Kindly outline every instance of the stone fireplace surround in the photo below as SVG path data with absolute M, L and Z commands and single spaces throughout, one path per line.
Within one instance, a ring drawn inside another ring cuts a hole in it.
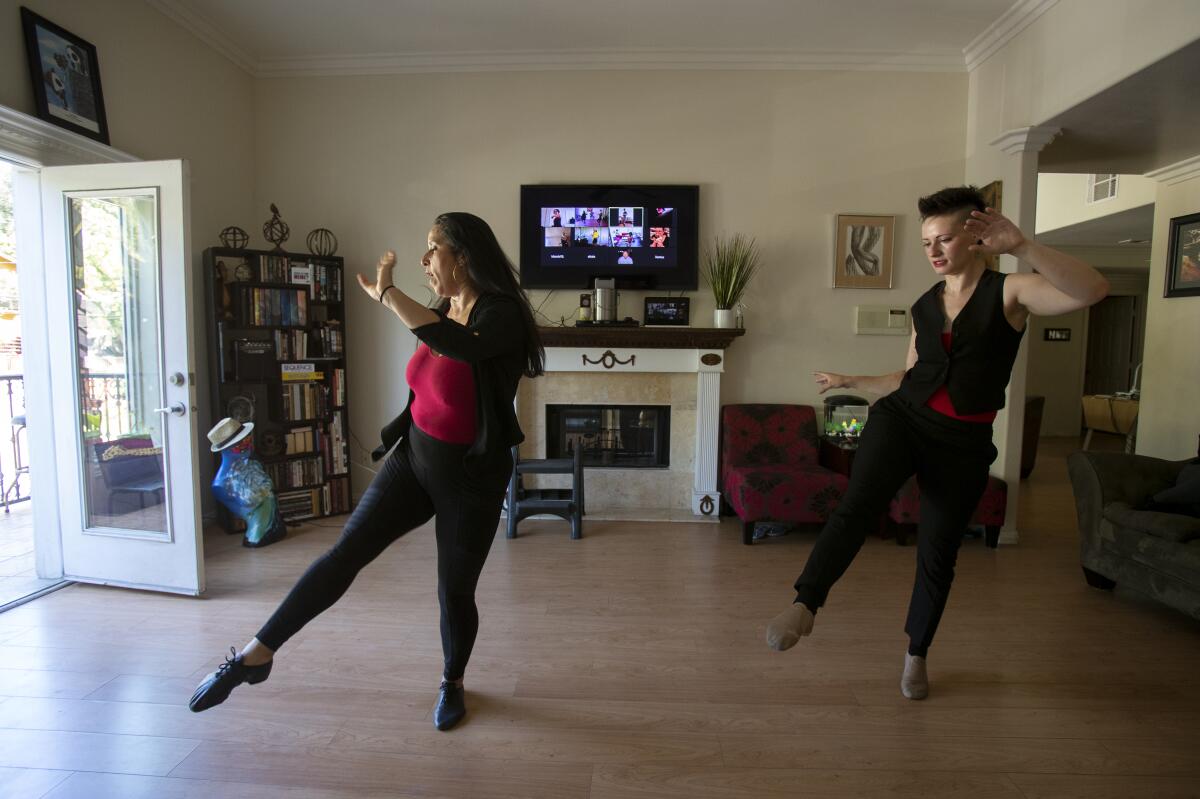
M 520 451 L 524 458 L 546 457 L 545 404 L 662 404 L 671 406 L 671 441 L 670 466 L 666 469 L 587 468 L 585 475 L 588 517 L 595 519 L 717 521 L 720 498 L 717 488 L 717 449 L 720 407 L 720 376 L 724 369 L 725 350 L 743 330 L 695 328 L 554 327 L 540 329 L 546 349 L 546 374 L 539 379 L 522 381 L 517 400 L 518 417 L 527 437 Z M 563 480 L 554 476 L 542 476 L 531 485 L 557 486 Z

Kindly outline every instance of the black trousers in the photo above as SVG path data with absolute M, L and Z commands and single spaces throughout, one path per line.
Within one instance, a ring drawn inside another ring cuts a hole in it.
M 407 437 L 396 446 L 356 507 L 336 544 L 310 566 L 256 637 L 275 651 L 318 614 L 332 606 L 348 589 L 358 572 L 401 536 L 435 517 L 444 678 L 454 680 L 462 678 L 478 632 L 479 618 L 474 592 L 496 532 L 513 460 L 507 452 L 488 473 L 470 477 L 463 468 L 464 445 L 452 445 L 433 438 L 413 425 Z
M 892 497 L 910 476 L 916 475 L 921 494 L 916 574 L 905 630 L 910 639 L 909 654 L 925 656 L 946 606 L 962 536 L 987 485 L 988 468 L 996 456 L 991 425 L 958 421 L 924 407 L 915 407 L 893 393 L 881 399 L 873 406 L 855 458 L 847 492 L 819 535 L 802 574 L 796 582 L 797 600 L 814 612 L 825 603 L 829 590 L 849 566 L 863 544 L 866 534 L 876 528 Z

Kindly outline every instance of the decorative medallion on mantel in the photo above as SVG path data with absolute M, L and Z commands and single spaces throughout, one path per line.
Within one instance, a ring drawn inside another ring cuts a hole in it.
M 634 365 L 636 361 L 636 355 L 631 354 L 624 360 L 619 359 L 611 350 L 606 350 L 597 360 L 590 359 L 585 353 L 581 356 L 583 365 L 601 365 L 606 369 L 611 369 L 616 365 Z

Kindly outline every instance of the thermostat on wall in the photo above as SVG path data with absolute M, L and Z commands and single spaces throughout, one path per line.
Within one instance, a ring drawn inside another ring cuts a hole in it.
M 861 305 L 855 307 L 855 333 L 861 335 L 907 335 L 910 331 L 909 309 L 905 308 L 893 308 L 885 306 L 877 306 Z

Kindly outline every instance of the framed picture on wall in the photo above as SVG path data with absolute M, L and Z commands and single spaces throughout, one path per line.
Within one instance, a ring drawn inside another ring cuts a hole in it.
M 1164 297 L 1200 296 L 1200 212 L 1194 214 L 1172 218 L 1170 221 Z
M 1003 214 L 1002 201 L 1002 181 L 996 180 L 982 187 L 980 191 L 984 199 L 985 205 Z M 985 255 L 983 257 L 986 267 L 993 271 L 999 271 L 999 257 L 996 255 Z
M 110 142 L 101 88 L 96 47 L 84 40 L 22 6 L 21 14 L 37 114 L 43 120 L 104 143 Z
M 835 243 L 834 288 L 876 288 L 887 289 L 892 287 L 893 263 L 893 249 L 895 216 L 886 215 L 838 214 L 836 218 Z

